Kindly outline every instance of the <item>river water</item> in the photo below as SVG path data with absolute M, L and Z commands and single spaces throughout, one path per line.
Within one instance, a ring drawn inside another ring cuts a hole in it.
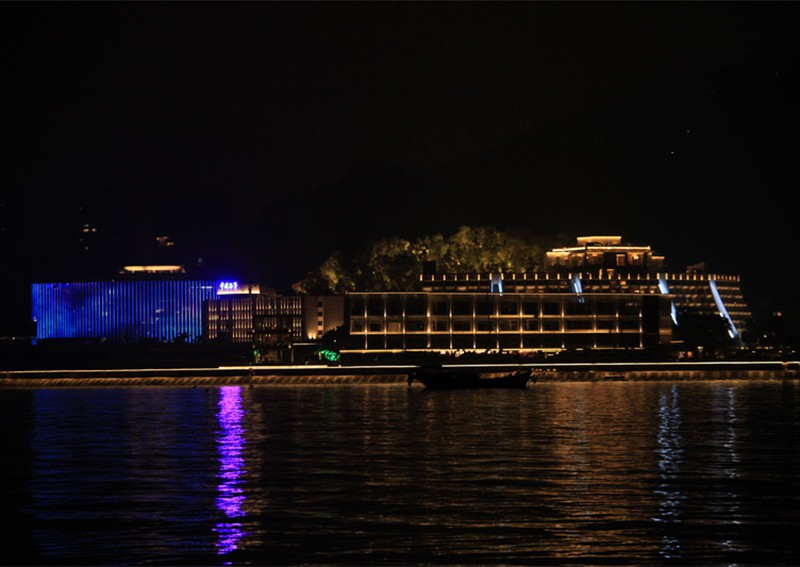
M 0 415 L 4 445 L 0 485 L 2 565 L 310 565 L 424 565 L 428 564 L 535 565 L 636 565 L 649 564 L 800 565 L 800 385 L 795 381 L 537 383 L 524 390 L 433 392 L 403 384 L 226 386 L 211 388 L 145 388 L 0 390 Z

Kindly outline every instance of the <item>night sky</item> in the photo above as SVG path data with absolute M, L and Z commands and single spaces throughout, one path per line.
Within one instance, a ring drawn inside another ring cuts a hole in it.
M 3 293 L 23 314 L 31 281 L 114 277 L 121 265 L 143 262 L 179 262 L 198 275 L 259 281 L 283 291 L 336 250 L 355 250 L 377 237 L 451 233 L 462 225 L 529 228 L 537 234 L 618 234 L 632 244 L 650 244 L 675 271 L 704 260 L 715 273 L 741 273 L 746 294 L 756 307 L 797 311 L 799 305 L 793 279 L 796 251 L 798 168 L 798 72 L 800 5 L 793 2 L 459 3 L 217 2 L 27 3 L 0 3 L 0 39 L 3 56 L 0 96 L 4 144 L 0 206 Z M 157 247 L 158 236 L 166 236 L 172 247 Z

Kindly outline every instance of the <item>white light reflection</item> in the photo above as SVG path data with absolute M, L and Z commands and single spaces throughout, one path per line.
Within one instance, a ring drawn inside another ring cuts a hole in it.
M 725 421 L 727 428 L 723 445 L 726 452 L 727 464 L 723 471 L 727 480 L 735 482 L 739 475 L 738 471 L 740 460 L 737 450 L 737 437 L 736 424 L 737 420 L 736 409 L 736 393 L 734 387 L 727 388 Z M 738 495 L 733 489 L 729 489 L 722 500 L 728 504 L 728 509 L 724 511 L 728 516 L 732 524 L 737 525 L 741 523 L 741 508 Z M 739 551 L 739 546 L 732 539 L 726 539 L 721 542 L 722 547 L 729 551 Z
M 216 524 L 215 530 L 218 535 L 217 545 L 218 555 L 224 555 L 236 550 L 239 542 L 243 536 L 247 535 L 243 530 L 242 523 L 237 520 L 245 515 L 243 508 L 245 500 L 241 477 L 244 473 L 244 459 L 242 455 L 245 442 L 243 421 L 244 411 L 242 407 L 242 391 L 240 386 L 225 386 L 220 388 L 219 408 L 217 415 L 219 427 L 217 437 L 220 467 L 218 475 L 219 482 L 216 503 L 217 507 L 224 515 L 224 520 Z
M 680 410 L 677 386 L 673 385 L 670 391 L 661 393 L 659 397 L 659 427 L 657 440 L 659 460 L 658 465 L 660 473 L 661 483 L 655 492 L 662 498 L 659 508 L 659 516 L 656 521 L 671 524 L 677 524 L 681 523 L 680 514 L 680 503 L 684 499 L 677 486 L 677 479 L 679 475 L 683 457 L 682 440 L 679 432 L 680 422 Z M 663 544 L 660 554 L 666 558 L 675 558 L 680 557 L 681 545 L 677 538 L 667 533 L 663 538 Z
M 733 387 L 727 388 L 727 420 L 728 426 L 725 445 L 724 446 L 728 452 L 728 454 L 731 465 L 727 471 L 729 478 L 738 478 L 738 473 L 737 471 L 740 460 L 738 453 L 736 449 L 737 443 L 737 439 L 736 424 L 737 420 L 736 411 L 736 393 Z

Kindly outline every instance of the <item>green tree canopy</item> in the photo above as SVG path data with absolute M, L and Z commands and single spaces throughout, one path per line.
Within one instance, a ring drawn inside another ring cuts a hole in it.
M 463 226 L 450 236 L 439 234 L 424 236 L 411 240 L 395 236 L 370 242 L 367 247 L 350 258 L 336 251 L 319 267 L 291 287 L 298 294 L 340 294 L 351 290 L 374 291 L 395 291 L 416 289 L 419 285 L 418 277 L 425 262 L 435 262 L 440 273 L 490 272 L 526 272 L 542 270 L 545 251 L 570 240 L 563 236 L 539 236 L 526 229 L 514 229 L 504 232 L 491 227 L 475 227 Z

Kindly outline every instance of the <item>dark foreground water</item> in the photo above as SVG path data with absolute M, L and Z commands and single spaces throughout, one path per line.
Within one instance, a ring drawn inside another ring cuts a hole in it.
M 177 564 L 332 565 L 477 564 L 489 565 L 704 564 L 800 565 L 800 385 L 795 382 L 706 382 L 692 383 L 539 383 L 523 391 L 430 392 L 401 385 L 327 385 L 199 388 L 61 389 L 0 392 L 3 448 L 0 469 L 1 565 Z

